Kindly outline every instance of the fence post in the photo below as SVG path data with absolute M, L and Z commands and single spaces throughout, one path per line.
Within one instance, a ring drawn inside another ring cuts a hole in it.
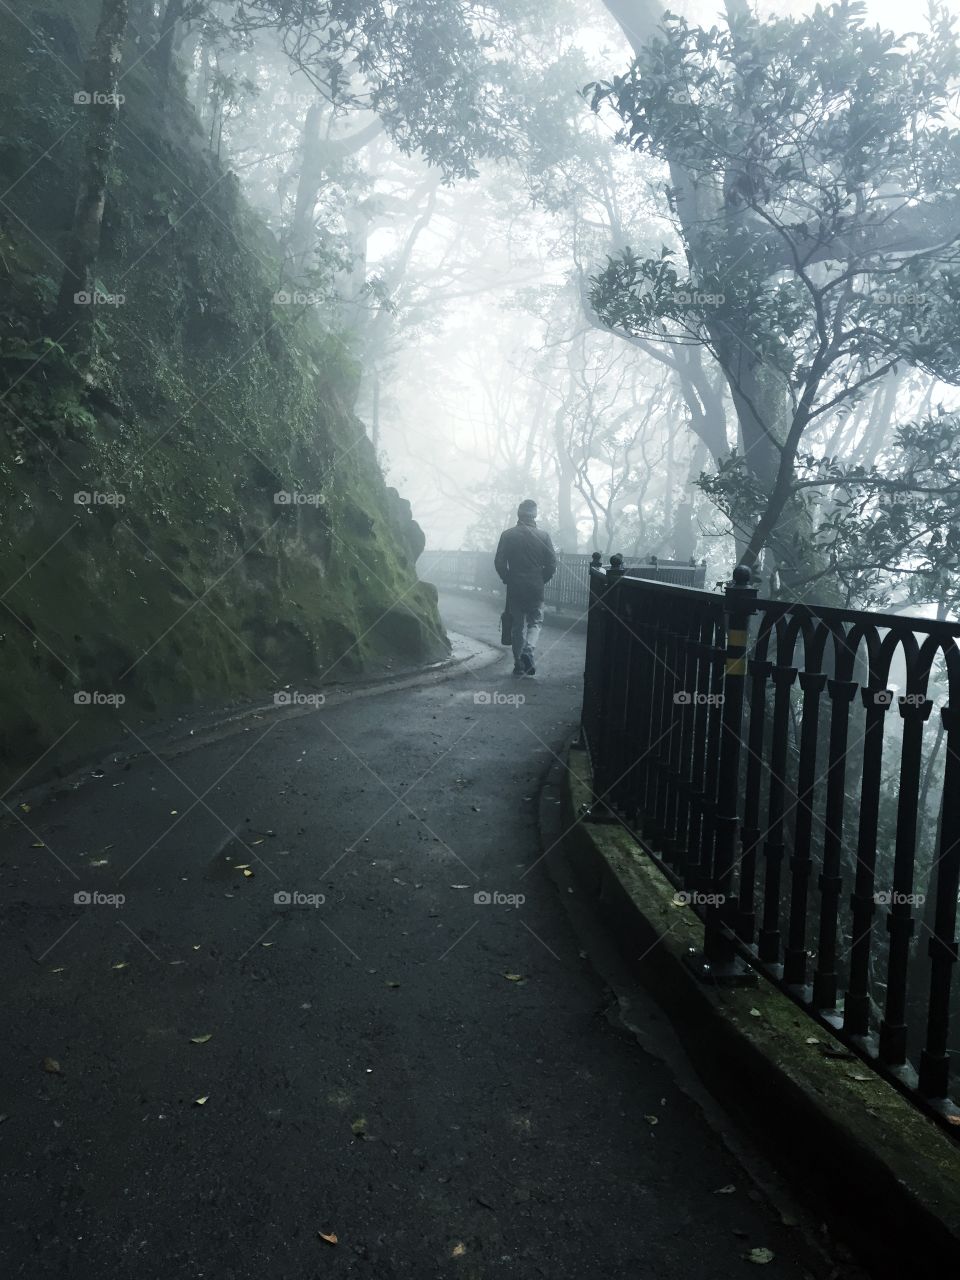
M 623 556 L 613 555 L 599 592 L 590 602 L 596 628 L 594 635 L 598 637 L 600 670 L 594 673 L 597 730 L 592 761 L 594 797 L 590 817 L 595 823 L 617 821 L 609 795 L 611 785 L 621 771 L 622 732 L 615 723 L 613 708 L 616 701 L 615 692 L 622 686 L 623 672 L 618 670 L 614 658 L 614 642 L 623 624 L 620 618 L 621 598 L 617 591 L 618 582 L 624 575 Z
M 741 564 L 734 569 L 732 582 L 725 587 L 724 609 L 727 619 L 716 803 L 713 861 L 708 883 L 709 900 L 706 905 L 703 955 L 690 958 L 699 976 L 708 981 L 749 985 L 756 984 L 757 976 L 739 957 L 736 943 L 737 901 L 732 893 L 735 855 L 739 823 L 738 808 L 746 659 L 749 621 L 756 608 L 757 589 L 750 585 L 752 575 L 749 566 Z

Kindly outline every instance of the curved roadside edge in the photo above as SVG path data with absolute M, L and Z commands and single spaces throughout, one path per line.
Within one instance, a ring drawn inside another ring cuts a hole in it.
M 747 1194 L 764 1202 L 773 1220 L 797 1230 L 814 1276 L 854 1280 L 848 1269 L 836 1269 L 843 1248 L 782 1172 L 726 1106 L 723 1097 L 711 1092 L 698 1072 L 669 1015 L 631 971 L 616 937 L 610 932 L 569 857 L 568 841 L 569 805 L 563 801 L 568 782 L 566 761 L 556 760 L 550 765 L 541 781 L 538 821 L 542 862 L 582 948 L 579 956 L 608 1000 L 600 1015 L 608 1025 L 648 1056 L 666 1067 L 679 1091 L 696 1107 L 703 1121 L 742 1170 Z
M 205 712 L 152 726 L 149 731 L 127 731 L 126 737 L 112 748 L 101 748 L 75 765 L 69 773 L 48 775 L 30 787 L 7 794 L 5 802 L 12 809 L 27 803 L 32 810 L 51 800 L 76 792 L 82 785 L 100 780 L 96 775 L 126 771 L 135 761 L 151 755 L 161 760 L 171 760 L 236 735 L 252 731 L 256 723 L 278 718 L 288 720 L 311 715 L 354 699 L 437 684 L 461 675 L 474 674 L 504 659 L 504 652 L 482 640 L 447 630 L 453 651 L 451 657 L 427 666 L 375 678 L 327 686 L 310 686 L 311 695 L 323 697 L 320 706 L 286 705 L 259 701 L 234 709 Z
M 874 1278 L 940 1273 L 960 1256 L 960 1147 L 879 1075 L 858 1070 L 859 1062 L 772 984 L 762 980 L 756 988 L 722 987 L 699 982 L 684 959 L 701 945 L 702 926 L 689 910 L 675 905 L 675 888 L 647 857 L 639 856 L 634 838 L 618 824 L 591 823 L 586 816 L 592 802 L 590 766 L 583 749 L 573 747 L 558 787 L 563 856 L 580 895 L 636 981 L 650 994 L 668 1018 L 702 1082 L 790 1186 L 804 1187 L 806 1197 Z

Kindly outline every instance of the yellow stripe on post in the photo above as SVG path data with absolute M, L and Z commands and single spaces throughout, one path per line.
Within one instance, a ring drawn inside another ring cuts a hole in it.
M 744 676 L 746 673 L 746 660 L 742 657 L 727 658 L 725 664 L 725 674 L 728 676 Z
M 730 630 L 728 634 L 728 644 L 738 646 L 746 646 L 748 638 L 748 634 L 746 630 Z

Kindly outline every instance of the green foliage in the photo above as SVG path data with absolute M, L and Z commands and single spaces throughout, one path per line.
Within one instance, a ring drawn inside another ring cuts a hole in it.
M 469 0 L 404 0 L 389 4 L 382 0 L 304 0 L 294 5 L 285 0 L 239 0 L 233 27 L 247 36 L 265 29 L 278 29 L 287 52 L 316 87 L 340 111 L 364 109 L 377 113 L 403 154 L 419 152 L 449 178 L 475 176 L 478 159 L 505 156 L 513 152 L 519 105 L 513 40 L 517 21 L 537 24 L 538 7 L 526 0 L 501 0 L 493 5 Z
M 631 335 L 708 346 L 720 363 L 737 403 L 742 427 L 766 438 L 765 449 L 731 457 L 706 488 L 758 543 L 771 536 L 786 511 L 808 507 L 801 441 L 807 433 L 869 393 L 875 381 L 897 366 L 914 366 L 948 382 L 960 382 L 960 218 L 952 200 L 960 179 L 960 132 L 953 106 L 960 54 L 952 21 L 943 8 L 933 8 L 926 30 L 901 37 L 865 24 L 861 3 L 839 3 L 800 19 L 737 16 L 727 28 L 702 29 L 672 15 L 627 73 L 586 89 L 596 111 L 611 107 L 622 120 L 621 142 L 671 165 L 670 200 L 689 267 L 681 274 L 669 249 L 647 256 L 628 250 L 612 257 L 593 283 L 592 303 L 605 324 Z M 824 540 L 843 541 L 838 527 L 854 514 L 841 504 L 833 506 Z M 815 561 L 814 544 L 799 548 L 804 522 L 793 519 L 793 543 L 799 560 Z M 772 467 L 758 468 L 757 457 L 777 453 Z
M 0 577 L 7 588 L 0 695 L 11 712 L 0 730 L 0 775 L 10 780 L 77 719 L 72 694 L 78 687 L 123 691 L 131 724 L 202 700 L 261 695 L 289 681 L 344 678 L 401 651 L 410 661 L 444 652 L 434 594 L 414 576 L 415 526 L 385 487 L 363 428 L 346 407 L 357 371 L 336 328 L 318 325 L 314 308 L 278 305 L 273 299 L 282 273 L 277 248 L 240 197 L 237 183 L 202 149 L 193 113 L 173 94 L 167 120 L 158 119 L 156 83 L 146 59 L 124 81 L 125 105 L 98 269 L 104 291 L 125 294 L 125 304 L 97 309 L 98 359 L 79 377 L 48 327 L 57 234 L 69 209 L 80 134 L 30 125 L 30 182 L 22 159 L 0 175 L 15 214 L 0 235 L 0 487 L 6 518 L 0 542 Z M 0 12 L 0 47 L 14 51 L 2 60 L 0 112 L 21 100 L 38 64 L 55 80 L 50 99 L 68 102 L 74 90 L 65 65 L 25 51 L 25 28 Z M 117 731 L 116 720 L 84 719 L 74 751 Z M 121 504 L 81 504 L 73 496 L 81 490 L 122 495 Z M 312 495 L 304 507 L 278 506 L 273 495 L 282 489 Z
M 796 459 L 795 500 L 818 506 L 820 517 L 816 532 L 816 546 L 832 574 L 842 583 L 848 598 L 869 607 L 884 607 L 896 596 L 922 605 L 934 599 L 956 611 L 960 604 L 960 417 L 942 411 L 897 427 L 875 464 L 849 464 L 840 458 L 802 452 Z M 701 486 L 738 527 L 747 527 L 763 508 L 766 496 L 740 454 L 734 450 L 713 475 L 701 476 Z

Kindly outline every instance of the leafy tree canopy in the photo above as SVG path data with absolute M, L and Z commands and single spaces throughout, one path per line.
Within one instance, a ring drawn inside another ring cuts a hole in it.
M 960 200 L 960 131 L 953 106 L 960 56 L 954 26 L 944 9 L 932 8 L 927 29 L 900 37 L 864 22 L 860 3 L 839 3 L 800 20 L 735 16 L 728 28 L 704 30 L 671 15 L 625 75 L 588 87 L 595 109 L 610 105 L 623 121 L 619 140 L 668 164 L 668 195 L 686 262 L 669 246 L 652 255 L 629 250 L 612 257 L 593 285 L 592 305 L 610 327 L 628 334 L 709 346 L 720 362 L 743 420 L 753 418 L 773 465 L 765 471 L 754 466 L 749 438 L 744 449 L 754 490 L 740 495 L 752 559 L 757 556 L 792 506 L 797 540 L 800 479 L 795 470 L 804 433 L 846 409 L 901 362 L 918 367 L 948 382 L 960 382 Z
M 517 53 L 516 30 L 538 30 L 544 19 L 544 9 L 533 0 L 396 0 L 239 0 L 234 21 L 236 28 L 247 35 L 270 27 L 280 32 L 285 52 L 338 111 L 365 109 L 377 113 L 399 148 L 406 153 L 418 151 L 449 178 L 476 176 L 476 161 L 513 154 L 526 112 L 523 77 Z

